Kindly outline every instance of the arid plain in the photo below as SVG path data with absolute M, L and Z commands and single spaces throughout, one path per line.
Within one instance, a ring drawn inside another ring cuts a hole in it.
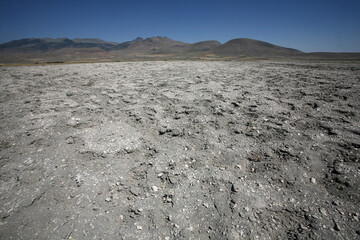
M 360 194 L 360 66 L 358 62 L 250 61 L 219 62 L 187 61 L 157 61 L 26 66 L 0 66 L 0 239 L 360 239 Z

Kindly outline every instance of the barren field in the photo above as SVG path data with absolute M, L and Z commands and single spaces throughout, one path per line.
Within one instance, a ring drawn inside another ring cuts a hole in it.
M 360 164 L 360 63 L 318 63 L 265 61 L 247 62 L 201 62 L 179 61 L 165 62 L 103 63 L 35 66 L 0 67 L 0 239 L 328 239 L 360 239 Z

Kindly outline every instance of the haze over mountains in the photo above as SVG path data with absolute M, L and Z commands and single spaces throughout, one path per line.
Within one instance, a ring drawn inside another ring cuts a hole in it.
M 356 53 L 347 53 L 339 54 L 329 53 L 323 54 L 313 53 L 307 54 L 295 49 L 284 47 L 261 41 L 245 38 L 234 39 L 222 44 L 216 40 L 198 42 L 191 44 L 178 41 L 165 37 L 153 37 L 144 39 L 139 37 L 133 40 L 121 43 L 110 42 L 95 38 L 78 38 L 74 39 L 62 38 L 53 39 L 49 38 L 35 38 L 16 40 L 0 44 L 0 62 L 7 63 L 25 62 L 68 61 L 86 61 L 109 60 L 136 59 L 201 59 L 205 60 L 218 59 L 261 58 L 319 58 L 342 58 L 355 59 L 360 58 L 360 54 Z

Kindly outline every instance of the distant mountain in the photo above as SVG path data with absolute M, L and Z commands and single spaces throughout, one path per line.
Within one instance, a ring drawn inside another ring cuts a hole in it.
M 210 41 L 204 41 L 191 44 L 178 41 L 165 37 L 158 36 L 144 39 L 139 37 L 131 41 L 120 43 L 114 42 L 110 42 L 95 38 L 76 38 L 74 39 L 62 38 L 53 39 L 49 38 L 31 38 L 11 41 L 6 43 L 0 44 L 0 63 L 42 62 L 75 61 L 107 61 L 126 59 L 219 59 L 227 58 L 225 59 L 254 58 L 285 58 L 308 59 L 360 59 L 360 53 L 304 53 L 298 50 L 284 47 L 261 41 L 245 38 L 234 39 L 229 41 L 224 44 L 214 40 Z
M 218 47 L 214 52 L 220 55 L 232 55 L 230 56 L 238 55 L 250 57 L 281 57 L 294 56 L 302 54 L 302 52 L 298 50 L 279 46 L 271 44 L 266 42 L 245 38 L 241 38 L 237 39 L 233 39 Z
M 217 41 L 211 40 L 213 41 L 203 41 L 192 44 L 189 46 L 188 51 L 210 51 L 215 49 L 221 46 L 221 43 Z
M 89 43 L 102 44 L 113 45 L 117 45 L 120 43 L 115 42 L 111 42 L 102 40 L 97 38 L 76 38 L 71 40 L 76 43 Z
M 59 38 L 55 39 L 47 38 L 31 38 L 29 39 L 24 39 L 11 41 L 0 45 L 0 50 L 10 52 L 44 52 L 53 51 L 65 48 L 98 48 L 106 50 L 109 50 L 118 43 L 108 42 L 98 39 L 77 39 L 71 40 L 67 38 Z
M 113 48 L 113 50 L 117 49 L 122 51 L 125 54 L 161 54 L 178 53 L 184 51 L 189 44 L 182 42 L 173 40 L 169 38 L 165 37 L 153 37 L 151 38 L 145 38 L 147 39 L 138 38 L 132 41 L 123 43 L 118 45 L 118 46 Z

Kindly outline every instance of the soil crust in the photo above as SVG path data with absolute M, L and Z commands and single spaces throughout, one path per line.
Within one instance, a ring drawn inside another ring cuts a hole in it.
M 360 176 L 360 65 L 356 63 L 258 61 L 252 62 L 207 62 L 175 61 L 165 62 L 101 63 L 12 67 L 0 66 L 0 239 L 359 239 Z

